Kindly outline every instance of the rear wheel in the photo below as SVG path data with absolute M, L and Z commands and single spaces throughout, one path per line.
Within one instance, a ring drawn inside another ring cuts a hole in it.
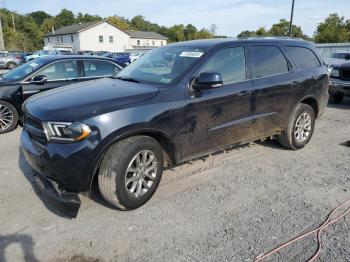
M 15 68 L 17 65 L 16 63 L 10 61 L 10 63 L 9 61 L 6 65 L 7 68 L 11 70 Z
M 340 93 L 331 93 L 329 96 L 329 102 L 332 104 L 337 104 L 341 103 L 344 97 L 344 95 Z
M 290 149 L 296 150 L 304 147 L 310 140 L 313 134 L 315 122 L 315 113 L 312 107 L 306 104 L 298 104 L 290 118 L 286 130 L 281 133 L 278 137 L 279 141 L 281 145 Z
M 1 100 L 0 101 L 0 134 L 6 133 L 11 131 L 15 129 L 17 127 L 18 123 L 18 113 L 15 107 L 11 104 L 5 101 Z
M 160 182 L 163 170 L 164 160 L 162 149 L 158 142 L 153 138 L 146 136 L 137 136 L 128 138 L 117 143 L 108 150 L 102 161 L 98 177 L 98 181 L 100 192 L 104 199 L 114 206 L 121 209 L 126 210 L 136 209 L 146 203 L 152 196 L 156 190 Z

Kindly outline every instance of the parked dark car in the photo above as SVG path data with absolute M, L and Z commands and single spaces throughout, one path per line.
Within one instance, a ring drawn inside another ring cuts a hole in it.
M 330 95 L 329 100 L 330 103 L 334 103 L 336 104 L 341 103 L 344 97 L 350 97 L 350 63 L 344 63 L 342 64 L 333 66 L 333 67 L 330 73 L 329 90 Z
M 21 137 L 21 144 L 25 157 L 37 173 L 37 182 L 50 201 L 71 216 L 76 216 L 80 203 L 77 193 L 89 191 L 96 176 L 101 195 L 113 206 L 125 210 L 138 208 L 149 200 L 159 184 L 164 166 L 173 166 L 188 160 L 215 152 L 231 145 L 240 144 L 276 135 L 282 145 L 293 150 L 303 148 L 309 141 L 314 131 L 315 119 L 321 116 L 328 101 L 328 79 L 327 70 L 313 45 L 307 41 L 267 38 L 243 40 L 222 39 L 181 42 L 156 49 L 146 54 L 121 71 L 116 79 L 106 79 L 69 86 L 41 94 L 30 99 L 24 104 L 25 122 Z
M 97 57 L 75 56 L 48 56 L 34 59 L 0 76 L 0 134 L 10 132 L 16 127 L 22 114 L 22 105 L 23 101 L 32 95 L 58 87 L 73 83 L 95 79 L 113 75 L 121 70 L 123 65 L 111 59 Z
M 20 65 L 24 62 L 21 56 L 17 54 L 13 54 L 6 52 L 1 52 L 0 50 L 0 68 L 12 69 Z
M 115 53 L 108 53 L 104 55 L 104 56 L 115 60 L 126 65 L 128 65 L 132 62 L 132 58 L 130 53 L 123 53 L 117 52 Z

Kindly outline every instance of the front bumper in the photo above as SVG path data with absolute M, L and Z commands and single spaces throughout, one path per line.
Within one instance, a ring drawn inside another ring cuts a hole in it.
M 332 93 L 341 93 L 345 95 L 346 96 L 350 96 L 350 81 L 346 81 L 338 79 L 330 79 L 329 84 L 329 92 Z
M 23 128 L 20 139 L 22 151 L 24 156 L 29 164 L 38 174 L 35 180 L 38 187 L 45 196 L 52 206 L 58 208 L 59 211 L 72 217 L 76 217 L 80 204 L 78 193 L 84 192 L 88 191 L 92 176 L 92 171 L 89 169 L 92 168 L 91 152 L 92 150 L 90 142 L 86 140 L 80 143 L 66 144 L 59 144 L 49 143 L 44 145 L 32 139 L 27 131 Z
M 60 189 L 57 183 L 43 176 L 36 174 L 34 178 L 34 181 L 40 193 L 44 195 L 44 201 L 49 204 L 49 208 L 53 208 L 54 212 L 59 211 L 60 213 L 73 218 L 76 218 L 81 204 L 78 194 L 74 193 L 70 193 Z

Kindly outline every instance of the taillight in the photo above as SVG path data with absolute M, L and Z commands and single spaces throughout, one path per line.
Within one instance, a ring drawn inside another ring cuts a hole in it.
M 15 58 L 17 59 L 21 59 L 23 58 L 19 55 L 16 55 Z

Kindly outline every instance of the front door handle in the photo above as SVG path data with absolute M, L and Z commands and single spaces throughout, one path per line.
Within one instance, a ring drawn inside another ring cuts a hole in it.
M 247 96 L 252 94 L 252 91 L 250 90 L 245 90 L 240 92 L 239 91 L 238 96 Z

